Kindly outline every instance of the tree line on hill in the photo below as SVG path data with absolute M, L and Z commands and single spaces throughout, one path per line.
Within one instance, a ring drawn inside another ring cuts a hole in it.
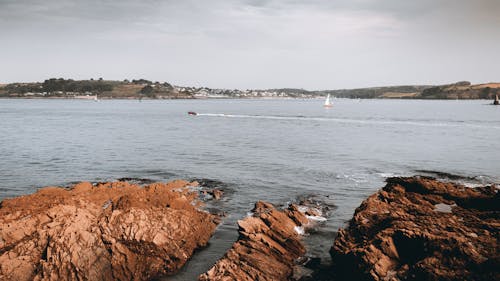
M 173 90 L 173 86 L 168 83 L 153 82 L 145 79 L 134 79 L 130 81 L 126 79 L 123 81 L 117 81 L 105 80 L 101 78 L 97 79 L 83 80 L 78 80 L 59 78 L 50 78 L 42 82 L 26 83 L 13 83 L 0 87 L 0 94 L 9 95 L 23 95 L 29 93 L 42 93 L 47 96 L 61 96 L 69 93 L 74 94 L 106 94 L 110 94 L 115 90 L 119 92 L 121 88 L 129 86 L 134 89 L 138 89 L 131 92 L 132 95 L 144 95 L 145 97 L 154 98 L 156 95 L 167 94 Z
M 113 82 L 104 81 L 101 77 L 97 80 L 78 80 L 67 79 L 58 78 L 60 79 L 53 78 L 43 81 L 42 85 L 44 92 L 54 92 L 58 91 L 67 92 L 77 92 L 81 93 L 88 92 L 96 92 L 98 93 L 108 91 L 112 91 L 114 87 Z
M 42 82 L 26 83 L 13 83 L 0 86 L 0 96 L 25 96 L 29 93 L 41 93 L 45 96 L 64 96 L 82 94 L 96 94 L 109 97 L 183 98 L 192 98 L 201 91 L 207 95 L 215 95 L 231 97 L 238 97 L 245 96 L 241 90 L 235 90 L 185 87 L 175 88 L 168 83 L 153 82 L 145 79 L 138 79 L 118 81 L 100 79 L 80 80 L 57 78 L 51 78 Z M 500 94 L 500 83 L 473 85 L 467 81 L 463 81 L 455 83 L 437 86 L 421 85 L 395 86 L 332 90 L 310 91 L 302 89 L 286 88 L 262 90 L 248 90 L 244 93 L 251 92 L 256 98 L 268 92 L 277 93 L 281 96 L 294 97 L 310 97 L 330 95 L 341 98 L 392 98 L 423 99 L 491 99 Z
M 24 94 L 30 92 L 36 93 L 43 92 L 47 93 L 64 92 L 76 92 L 80 93 L 91 92 L 96 92 L 98 93 L 108 91 L 112 91 L 116 82 L 105 81 L 101 78 L 97 80 L 78 80 L 58 78 L 52 78 L 48 79 L 41 83 L 15 83 L 9 84 L 5 86 L 5 90 L 9 93 L 15 93 Z

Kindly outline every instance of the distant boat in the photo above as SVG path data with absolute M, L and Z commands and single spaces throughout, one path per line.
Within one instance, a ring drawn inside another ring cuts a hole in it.
M 331 108 L 332 106 L 332 104 L 330 100 L 330 94 L 328 94 L 324 104 L 325 109 L 326 108 Z
M 198 114 L 196 112 L 190 111 L 189 110 L 188 115 L 192 115 L 195 116 Z
M 493 103 L 495 105 L 499 105 L 500 103 L 500 102 L 497 94 Z
M 95 95 L 93 100 L 96 102 L 98 102 L 99 101 L 97 95 Z

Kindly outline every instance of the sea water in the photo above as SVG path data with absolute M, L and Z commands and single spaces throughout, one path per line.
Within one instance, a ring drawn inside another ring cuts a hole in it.
M 265 200 L 281 206 L 310 197 L 331 207 L 326 220 L 314 236 L 315 245 L 308 254 L 326 258 L 337 229 L 344 226 L 362 200 L 382 187 L 386 177 L 418 174 L 426 170 L 462 175 L 465 184 L 485 184 L 500 181 L 500 107 L 489 105 L 490 101 L 364 100 L 334 99 L 332 109 L 323 108 L 323 100 L 316 99 L 306 100 L 288 99 L 266 100 L 260 99 L 184 100 L 103 100 L 99 102 L 78 100 L 60 100 L 0 99 L 0 199 L 31 193 L 40 187 L 50 185 L 66 186 L 75 181 L 107 181 L 125 177 L 145 178 L 160 181 L 176 179 L 213 179 L 226 191 L 224 198 L 213 205 L 228 214 L 210 242 L 209 247 L 197 253 L 181 272 L 167 280 L 192 280 L 216 262 L 237 238 L 237 220 L 244 218 L 257 200 Z M 188 110 L 198 112 L 197 116 L 187 115 Z

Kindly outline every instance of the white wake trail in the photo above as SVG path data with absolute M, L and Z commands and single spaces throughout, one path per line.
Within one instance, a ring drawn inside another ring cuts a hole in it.
M 437 123 L 416 121 L 394 120 L 378 120 L 360 119 L 338 118 L 315 117 L 299 116 L 289 116 L 267 115 L 253 115 L 235 114 L 213 113 L 197 113 L 198 116 L 216 117 L 235 118 L 267 119 L 276 120 L 289 120 L 312 121 L 327 122 L 344 123 L 376 125 L 408 125 L 412 126 L 435 127 L 474 127 L 479 128 L 500 129 L 500 126 L 490 126 L 477 124 L 459 123 L 445 123 L 441 122 Z

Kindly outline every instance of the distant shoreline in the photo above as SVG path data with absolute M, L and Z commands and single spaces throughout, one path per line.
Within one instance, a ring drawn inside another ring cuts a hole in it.
M 122 97 L 103 97 L 98 99 L 99 101 L 106 100 L 142 100 L 146 101 L 159 100 L 324 100 L 324 96 L 318 96 L 314 97 L 242 97 L 228 97 L 206 98 L 199 98 L 195 97 L 189 98 L 170 98 L 166 97 L 154 98 Z M 379 97 L 371 98 L 356 98 L 340 97 L 335 99 L 350 100 L 405 100 L 410 101 L 414 100 L 443 101 L 472 101 L 474 100 L 491 101 L 491 99 L 477 98 L 464 98 L 460 99 L 446 98 L 386 98 Z M 0 99 L 23 100 L 78 100 L 82 101 L 95 102 L 95 100 L 89 99 L 76 98 L 66 97 L 10 97 L 0 96 Z
M 500 83 L 487 83 L 474 85 L 467 81 L 462 81 L 451 84 L 441 85 L 411 85 L 389 86 L 349 89 L 323 90 L 310 90 L 294 88 L 254 89 L 222 89 L 203 87 L 177 86 L 164 82 L 155 82 L 144 79 L 119 81 L 102 79 L 78 80 L 59 78 L 53 78 L 40 82 L 0 84 L 0 98 L 48 98 L 71 99 L 75 97 L 92 99 L 95 95 L 100 99 L 267 99 L 305 99 L 324 98 L 328 95 L 339 98 L 364 99 L 418 99 L 453 100 L 478 99 L 491 100 L 500 95 Z

